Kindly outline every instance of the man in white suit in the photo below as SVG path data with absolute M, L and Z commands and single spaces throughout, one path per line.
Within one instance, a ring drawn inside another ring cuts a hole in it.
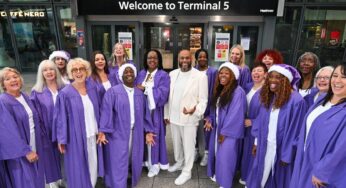
M 194 151 L 196 140 L 196 135 L 199 122 L 202 118 L 207 105 L 208 95 L 208 83 L 207 76 L 196 69 L 192 67 L 192 58 L 189 50 L 181 50 L 178 56 L 179 68 L 170 72 L 170 77 L 171 81 L 170 86 L 170 92 L 169 99 L 165 107 L 165 120 L 166 124 L 170 124 L 173 141 L 174 156 L 176 163 L 167 170 L 173 172 L 179 170 L 183 171 L 175 181 L 175 185 L 181 185 L 191 179 L 191 171 L 194 161 Z

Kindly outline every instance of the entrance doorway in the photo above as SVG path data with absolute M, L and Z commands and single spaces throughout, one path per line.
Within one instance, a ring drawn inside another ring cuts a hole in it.
M 143 40 L 144 48 L 144 52 L 150 49 L 156 49 L 160 51 L 163 57 L 163 67 L 166 71 L 170 71 L 174 69 L 178 68 L 178 64 L 177 60 L 179 51 L 183 49 L 187 49 L 191 51 L 193 57 L 192 62 L 194 62 L 194 54 L 198 49 L 203 48 L 203 42 L 204 24 L 187 24 L 183 23 L 175 24 L 169 24 L 171 25 L 156 23 L 143 23 L 144 33 L 144 42 Z

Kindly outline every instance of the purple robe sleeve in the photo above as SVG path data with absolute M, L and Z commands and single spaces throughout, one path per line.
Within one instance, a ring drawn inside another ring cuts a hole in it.
M 56 141 L 60 144 L 67 144 L 68 142 L 68 121 L 67 119 L 68 113 L 67 109 L 65 105 L 66 100 L 65 95 L 62 91 L 58 95 L 55 106 L 53 119 L 52 136 L 52 140 L 53 142 Z
M 144 126 L 143 124 L 144 130 L 147 134 L 148 132 L 158 134 L 157 130 L 156 132 L 155 130 L 152 122 L 151 115 L 148 105 L 147 100 L 146 102 L 146 98 L 143 94 L 143 98 L 144 102 L 143 104 L 144 116 Z
M 112 88 L 105 93 L 105 94 L 103 98 L 103 102 L 102 102 L 100 114 L 101 114 L 100 119 L 100 125 L 99 130 L 100 132 L 111 133 L 115 131 L 114 126 L 113 119 L 116 117 L 114 117 L 117 113 L 112 109 L 114 109 L 113 106 L 115 102 L 115 95 Z
M 162 76 L 157 86 L 155 82 L 155 86 L 153 88 L 153 93 L 156 106 L 157 107 L 164 107 L 164 106 L 168 100 L 170 88 L 170 77 L 165 73 L 161 73 Z
M 220 134 L 228 137 L 237 138 L 242 138 L 244 133 L 244 124 L 246 100 L 245 94 L 243 90 L 239 87 L 235 90 L 235 92 L 233 98 L 230 105 L 229 104 L 228 109 L 223 120 L 223 126 L 220 131 Z
M 14 120 L 2 103 L 0 103 L 0 160 L 5 160 L 17 158 L 25 156 L 25 155 L 31 151 L 30 147 L 21 137 L 17 129 L 16 128 L 17 126 Z
M 339 125 L 335 125 L 335 126 L 339 126 L 338 129 L 334 135 L 333 138 L 336 139 L 335 144 L 333 151 L 325 155 L 316 163 L 315 163 L 311 174 L 315 176 L 323 182 L 328 184 L 333 177 L 334 174 L 343 163 L 345 163 L 346 159 L 346 126 L 345 128 L 346 123 L 346 119 L 344 119 Z
M 293 104 L 294 105 L 291 109 L 290 117 L 290 121 L 288 126 L 285 126 L 284 137 L 283 136 L 282 146 L 281 161 L 285 162 L 286 163 L 292 163 L 294 158 L 295 150 L 295 144 L 297 139 L 299 135 L 299 132 L 303 123 L 304 117 L 307 111 L 307 109 L 305 101 L 303 99 Z M 295 96 L 290 96 L 293 97 Z

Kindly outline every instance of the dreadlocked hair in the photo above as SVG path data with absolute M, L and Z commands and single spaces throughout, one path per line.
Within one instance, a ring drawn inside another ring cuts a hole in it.
M 276 96 L 274 93 L 275 92 L 270 91 L 269 78 L 270 77 L 267 77 L 263 86 L 260 93 L 260 100 L 263 105 L 268 109 L 269 109 L 272 102 L 275 99 L 273 106 L 274 109 L 278 109 L 280 108 L 287 103 L 290 97 L 292 89 L 293 89 L 287 77 L 282 76 L 280 83 L 279 90 Z
M 224 86 L 220 84 L 219 76 L 219 72 L 216 77 L 215 84 L 213 91 L 213 95 L 211 105 L 214 105 L 212 106 L 216 107 L 217 101 L 219 97 L 219 103 L 220 107 L 224 107 L 225 106 L 231 101 L 232 101 L 234 91 L 238 85 L 237 81 L 235 78 L 235 76 L 232 71 L 227 68 L 231 74 L 231 78 L 229 83 L 228 84 Z

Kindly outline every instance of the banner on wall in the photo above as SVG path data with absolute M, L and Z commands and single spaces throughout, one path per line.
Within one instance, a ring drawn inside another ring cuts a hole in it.
M 123 44 L 124 47 L 126 52 L 129 59 L 129 60 L 133 60 L 133 52 L 132 37 L 132 33 L 130 32 L 118 32 L 118 36 L 119 42 Z
M 214 33 L 216 34 L 215 41 L 215 62 L 223 62 L 228 61 L 229 51 L 230 37 L 230 33 Z

